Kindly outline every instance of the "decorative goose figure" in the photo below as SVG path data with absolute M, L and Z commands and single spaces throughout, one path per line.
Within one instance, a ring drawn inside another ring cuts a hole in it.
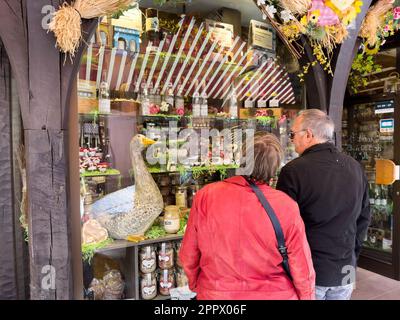
M 148 146 L 156 142 L 139 134 L 133 137 L 130 144 L 130 149 L 135 185 L 134 201 L 133 208 L 129 211 L 118 213 L 106 214 L 96 218 L 108 231 L 111 237 L 115 239 L 125 239 L 129 236 L 143 236 L 146 231 L 150 228 L 154 221 L 160 214 L 164 208 L 163 198 L 154 180 L 148 170 L 142 156 L 142 151 Z

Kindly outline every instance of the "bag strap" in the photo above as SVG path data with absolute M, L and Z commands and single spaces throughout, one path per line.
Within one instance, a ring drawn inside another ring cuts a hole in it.
M 256 184 L 250 179 L 244 176 L 242 177 L 247 181 L 261 203 L 263 207 L 270 219 L 274 229 L 278 244 L 278 250 L 282 256 L 283 260 L 282 264 L 284 269 L 290 280 L 293 280 L 290 271 L 288 258 L 287 249 L 285 242 L 284 235 L 280 224 L 275 212 L 267 200 L 262 192 Z

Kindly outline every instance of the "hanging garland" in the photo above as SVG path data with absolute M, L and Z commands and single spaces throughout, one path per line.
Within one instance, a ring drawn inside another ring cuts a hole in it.
M 64 2 L 60 7 L 53 15 L 52 19 L 49 25 L 49 30 L 53 32 L 56 38 L 56 45 L 60 50 L 60 51 L 73 57 L 80 43 L 82 36 L 81 24 L 83 19 L 91 19 L 113 14 L 113 13 L 128 7 L 135 1 L 132 0 L 77 0 L 71 4 Z
M 283 34 L 290 42 L 297 41 L 302 35 L 307 37 L 312 48 L 315 61 L 309 63 L 303 66 L 303 70 L 299 73 L 300 81 L 303 81 L 304 75 L 308 72 L 309 68 L 317 63 L 319 63 L 327 73 L 333 75 L 331 67 L 331 61 L 334 48 L 345 40 L 348 35 L 347 26 L 352 23 L 360 12 L 363 2 L 358 0 L 257 0 L 257 5 L 264 6 L 268 14 L 269 18 L 274 20 Z
M 381 66 L 375 63 L 375 55 L 379 52 L 381 47 L 385 42 L 387 37 L 394 35 L 400 28 L 400 0 L 380 0 L 375 5 L 370 8 L 360 29 L 359 36 L 363 38 L 363 41 L 360 47 L 360 53 L 355 57 L 349 77 L 348 88 L 353 93 L 358 93 L 359 90 L 369 85 L 369 75 L 372 73 L 381 71 Z

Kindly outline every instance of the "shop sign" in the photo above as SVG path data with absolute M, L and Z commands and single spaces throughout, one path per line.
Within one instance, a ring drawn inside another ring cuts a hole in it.
M 394 100 L 387 100 L 389 101 L 385 101 L 377 102 L 375 105 L 375 114 L 389 113 L 393 113 L 394 111 Z
M 380 132 L 383 133 L 393 133 L 394 131 L 394 119 L 381 119 L 380 122 Z

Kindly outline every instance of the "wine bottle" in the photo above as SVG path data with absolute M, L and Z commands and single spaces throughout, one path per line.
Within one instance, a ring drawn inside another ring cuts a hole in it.
M 106 71 L 103 71 L 102 80 L 100 84 L 99 91 L 99 106 L 98 104 L 99 113 L 101 113 L 105 114 L 110 113 L 111 109 L 110 92 L 109 86 L 107 81 L 106 78 Z

